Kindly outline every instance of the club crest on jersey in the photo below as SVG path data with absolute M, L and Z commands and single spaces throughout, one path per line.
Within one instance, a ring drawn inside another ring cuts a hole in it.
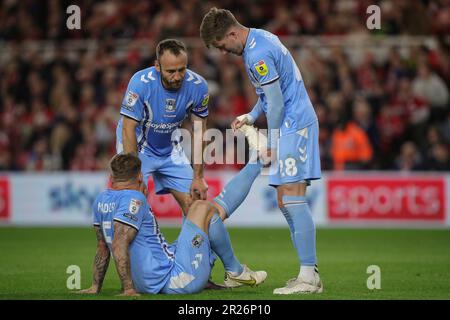
M 137 214 L 139 211 L 140 207 L 142 204 L 143 203 L 139 200 L 135 199 L 131 199 L 129 207 L 129 210 L 131 214 Z
M 196 234 L 192 240 L 192 243 L 193 247 L 199 248 L 203 242 L 204 241 L 203 237 L 199 234 Z
M 261 60 L 254 65 L 254 66 L 259 75 L 263 76 L 267 74 L 268 73 L 268 69 L 266 65 L 264 60 Z
M 126 106 L 131 107 L 133 107 L 137 101 L 139 96 L 135 93 L 131 91 L 128 91 L 126 98 Z
M 175 112 L 176 110 L 176 100 L 174 99 L 166 99 L 165 111 L 168 112 Z

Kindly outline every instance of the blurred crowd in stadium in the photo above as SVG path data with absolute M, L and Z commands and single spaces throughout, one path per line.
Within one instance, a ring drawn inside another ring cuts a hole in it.
M 155 43 L 166 37 L 184 38 L 189 48 L 189 67 L 207 79 L 211 90 L 209 127 L 225 130 L 236 116 L 249 111 L 256 99 L 240 59 L 215 54 L 206 50 L 197 39 L 202 15 L 213 5 L 230 9 L 244 25 L 266 29 L 280 36 L 289 36 L 288 44 L 298 63 L 311 99 L 319 117 L 322 170 L 363 169 L 390 170 L 450 170 L 450 119 L 449 106 L 450 68 L 449 57 L 450 1 L 393 0 L 371 1 L 344 0 L 340 1 L 224 1 L 218 2 L 194 0 L 120 1 L 77 1 L 82 13 L 81 30 L 67 30 L 65 9 L 72 1 L 6 0 L 0 6 L 0 151 L 0 170 L 97 170 L 106 168 L 106 163 L 115 151 L 115 129 L 121 103 L 128 81 L 135 71 L 153 64 Z M 362 37 L 369 35 L 426 35 L 436 37 L 438 46 L 432 47 L 424 45 L 408 47 L 406 52 L 402 46 L 389 48 L 389 53 L 381 60 L 372 50 L 365 50 L 362 58 L 355 64 L 351 49 L 340 46 L 329 47 L 327 55 L 319 54 L 318 48 L 294 43 L 292 36 L 352 35 Z M 369 31 L 366 27 L 366 7 L 375 3 L 382 8 L 382 30 Z M 51 55 L 44 55 L 40 49 L 24 49 L 25 40 L 43 40 L 42 46 L 52 45 Z M 65 40 L 84 40 L 87 44 L 69 50 Z M 117 50 L 121 40 L 127 41 L 125 50 Z M 265 128 L 265 119 L 260 119 L 256 125 Z M 95 40 L 96 46 L 92 47 L 89 40 Z M 225 168 L 219 165 L 206 168 Z

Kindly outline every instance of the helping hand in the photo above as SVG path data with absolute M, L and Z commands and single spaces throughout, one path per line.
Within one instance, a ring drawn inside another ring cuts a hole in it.
M 206 200 L 207 198 L 207 194 L 208 186 L 205 180 L 206 179 L 195 177 L 197 178 L 194 178 L 191 185 L 190 192 L 193 201 L 194 200 Z
M 148 190 L 147 186 L 144 182 L 143 180 L 140 185 L 140 192 L 141 192 L 146 196 L 144 197 L 148 198 Z
M 251 125 L 252 123 L 250 122 L 248 117 L 247 114 L 243 114 L 245 115 L 238 116 L 231 124 L 231 128 L 235 131 L 244 125 Z
M 75 293 L 80 294 L 95 294 L 99 293 L 99 291 L 97 287 L 91 286 L 90 288 L 84 289 L 77 291 L 75 291 Z

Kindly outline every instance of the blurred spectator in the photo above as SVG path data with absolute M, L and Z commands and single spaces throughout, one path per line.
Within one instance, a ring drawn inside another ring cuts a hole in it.
M 428 170 L 437 171 L 449 171 L 450 169 L 450 159 L 448 146 L 442 143 L 437 143 L 431 148 L 431 152 L 430 156 L 426 161 L 426 165 Z
M 155 45 L 163 37 L 184 38 L 189 49 L 189 67 L 207 79 L 210 91 L 210 106 L 209 127 L 225 130 L 235 116 L 250 111 L 257 99 L 241 59 L 217 54 L 204 48 L 198 40 L 198 31 L 202 16 L 214 3 L 209 1 L 192 0 L 78 1 L 82 14 L 82 30 L 68 30 L 65 25 L 67 1 L 47 0 L 8 0 L 0 3 L 0 74 L 0 170 L 102 170 L 115 151 L 115 128 L 119 115 L 120 104 L 129 80 L 135 71 L 154 64 Z M 450 141 L 449 87 L 450 81 L 450 66 L 445 38 L 449 29 L 450 1 L 393 0 L 297 1 L 254 1 L 228 0 L 222 4 L 239 15 L 239 19 L 245 24 L 268 29 L 285 38 L 283 42 L 288 46 L 300 68 L 302 76 L 319 119 L 322 168 L 326 170 L 362 168 L 391 169 L 412 150 L 411 142 L 424 161 L 423 170 L 440 170 L 445 167 Z M 370 35 L 378 33 L 393 35 L 427 35 L 437 42 L 433 45 L 416 38 L 411 43 L 391 45 L 390 40 L 361 48 L 358 41 L 370 41 Z M 365 29 L 366 9 L 372 3 L 382 7 L 382 31 Z M 318 45 L 304 45 L 300 36 L 321 36 L 344 35 L 351 37 L 350 45 L 330 45 L 324 37 L 309 39 Z M 255 123 L 264 129 L 267 122 L 263 116 Z M 344 125 L 343 114 L 354 118 Z M 224 168 L 219 164 L 209 168 Z M 397 146 L 405 146 L 403 153 Z
M 355 99 L 353 106 L 353 117 L 355 122 L 358 126 L 364 130 L 371 144 L 372 149 L 375 151 L 378 149 L 379 141 L 379 134 L 378 129 L 374 121 L 373 117 L 372 112 L 368 103 L 363 97 L 360 96 Z
M 444 138 L 439 128 L 440 127 L 438 127 L 434 125 L 430 125 L 432 126 L 428 127 L 424 138 L 422 142 L 422 153 L 426 159 L 427 159 L 433 158 L 433 154 L 432 156 L 434 146 L 435 146 L 439 144 L 444 144 L 445 142 Z
M 403 171 L 415 171 L 424 169 L 423 165 L 422 158 L 415 144 L 411 141 L 407 141 L 402 145 L 400 149 L 400 153 L 396 159 L 394 165 L 393 169 Z
M 413 93 L 417 96 L 424 97 L 431 107 L 431 117 L 433 121 L 440 120 L 447 115 L 449 104 L 449 91 L 445 83 L 436 73 L 432 72 L 427 64 L 423 63 L 418 65 L 417 75 L 413 82 L 412 87 Z
M 385 103 L 381 107 L 380 111 L 376 120 L 377 126 L 379 130 L 380 135 L 380 139 L 379 148 L 381 152 L 381 155 L 384 159 L 387 155 L 391 155 L 393 150 L 395 149 L 395 145 L 398 145 L 401 141 L 403 137 L 405 130 L 406 125 L 404 120 L 401 114 L 396 109 L 391 107 L 389 104 Z
M 450 145 L 450 112 L 445 119 L 444 118 L 442 122 L 440 125 L 440 129 L 442 133 L 444 141 L 447 145 Z
M 402 120 L 405 128 L 405 132 L 406 136 L 402 138 L 412 139 L 416 142 L 423 137 L 425 133 L 429 117 L 430 111 L 429 105 L 427 103 L 423 98 L 416 95 L 412 92 L 410 79 L 407 77 L 401 77 L 398 83 L 396 92 L 392 97 L 390 101 L 390 106 Z
M 338 124 L 337 128 L 334 129 L 331 139 L 331 155 L 333 159 L 334 166 L 332 167 L 336 170 L 358 170 L 367 168 L 371 159 L 372 159 L 373 151 L 366 133 L 356 124 L 352 121 L 347 120 L 345 115 L 342 115 Z

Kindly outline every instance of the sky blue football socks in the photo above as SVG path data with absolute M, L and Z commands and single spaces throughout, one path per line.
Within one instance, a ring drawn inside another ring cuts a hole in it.
M 236 175 L 229 181 L 222 191 L 214 200 L 217 203 L 224 209 L 228 218 L 233 213 L 246 198 L 256 177 L 260 174 L 260 173 L 263 166 L 259 161 L 255 163 L 249 163 Z
M 233 272 L 239 275 L 244 271 L 242 266 L 235 256 L 228 233 L 219 215 L 215 213 L 209 224 L 209 238 L 211 245 L 211 249 L 219 256 L 222 261 L 224 265 L 225 270 L 229 272 Z
M 290 225 L 291 234 L 301 265 L 308 266 L 315 266 L 316 262 L 316 242 L 315 227 L 309 206 L 304 196 L 283 196 L 282 199 L 285 210 L 287 210 L 287 214 L 291 220 L 292 226 Z M 287 219 L 289 225 L 288 217 Z

